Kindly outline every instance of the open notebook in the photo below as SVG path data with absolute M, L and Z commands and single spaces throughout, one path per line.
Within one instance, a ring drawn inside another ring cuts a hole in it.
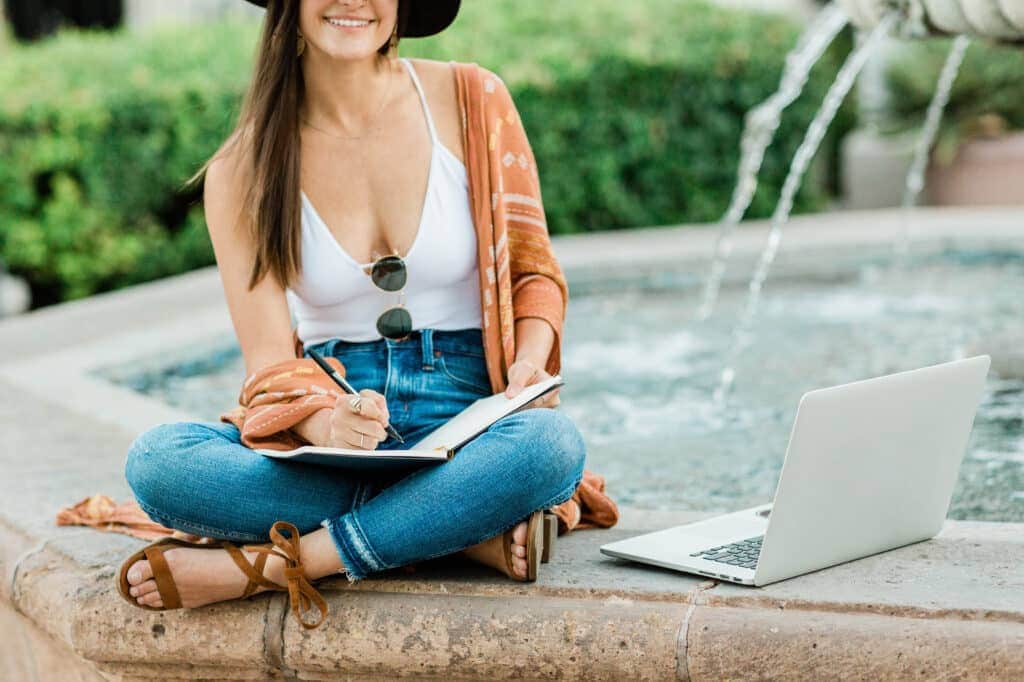
M 489 428 L 494 423 L 503 417 L 523 409 L 528 403 L 564 384 L 560 374 L 545 380 L 526 387 L 512 399 L 507 398 L 501 393 L 477 400 L 450 420 L 430 433 L 409 449 L 385 450 L 366 450 L 307 445 L 290 450 L 254 449 L 257 453 L 270 457 L 355 469 L 370 470 L 404 469 L 413 465 L 442 462 L 451 459 L 458 448 Z

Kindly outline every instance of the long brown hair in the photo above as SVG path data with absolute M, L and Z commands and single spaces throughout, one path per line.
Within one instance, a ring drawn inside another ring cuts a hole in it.
M 304 93 L 304 83 L 298 54 L 299 0 L 269 0 L 257 52 L 255 68 L 235 128 L 224 144 L 187 183 L 191 186 L 203 182 L 209 165 L 237 145 L 241 145 L 239 158 L 247 176 L 247 187 L 242 211 L 250 218 L 256 251 L 248 285 L 251 291 L 269 269 L 284 287 L 288 287 L 298 275 L 301 265 L 300 161 L 299 107 Z M 396 42 L 404 34 L 409 16 L 409 0 L 399 0 Z M 387 57 L 390 40 L 376 51 Z

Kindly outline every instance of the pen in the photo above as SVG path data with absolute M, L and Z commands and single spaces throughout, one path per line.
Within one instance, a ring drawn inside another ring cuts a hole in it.
M 314 350 L 310 349 L 307 351 L 316 362 L 347 394 L 358 395 L 358 391 L 351 386 L 342 376 L 325 361 L 321 355 Z M 406 442 L 390 424 L 386 428 L 387 433 L 401 443 Z

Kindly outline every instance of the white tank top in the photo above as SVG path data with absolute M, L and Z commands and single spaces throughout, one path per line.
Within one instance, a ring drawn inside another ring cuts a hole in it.
M 368 341 L 382 338 L 376 328 L 376 321 L 382 312 L 404 300 L 404 306 L 410 313 L 414 330 L 428 328 L 451 330 L 482 327 L 477 257 L 477 242 L 469 200 L 467 174 L 464 164 L 440 142 L 419 80 L 408 58 L 399 58 L 408 70 L 421 100 L 432 144 L 429 174 L 420 222 L 413 244 L 404 256 L 408 276 L 403 294 L 382 291 L 373 284 L 368 273 L 370 263 L 357 263 L 338 243 L 305 194 L 301 192 L 301 267 L 298 280 L 285 292 L 297 323 L 297 333 L 305 348 L 334 337 L 350 341 Z

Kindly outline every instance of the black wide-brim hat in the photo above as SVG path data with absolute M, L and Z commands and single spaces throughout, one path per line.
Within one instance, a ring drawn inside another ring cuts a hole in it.
M 401 0 L 410 3 L 409 16 L 405 30 L 401 37 L 425 37 L 441 32 L 453 22 L 459 10 L 461 0 Z M 251 3 L 265 8 L 268 0 L 246 0 Z

